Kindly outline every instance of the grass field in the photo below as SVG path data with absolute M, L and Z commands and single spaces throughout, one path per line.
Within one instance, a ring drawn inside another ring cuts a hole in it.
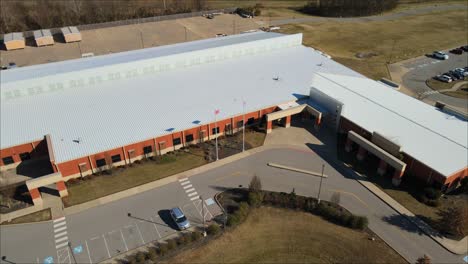
M 281 32 L 290 34 L 303 32 L 304 36 L 304 44 L 324 51 L 329 54 L 337 61 L 373 79 L 379 79 L 383 77 L 389 77 L 386 65 L 389 61 L 394 62 L 419 56 L 434 50 L 439 50 L 467 44 L 466 35 L 468 19 L 465 11 L 449 11 L 447 12 L 436 12 L 423 15 L 418 15 L 391 21 L 367 22 L 328 22 L 287 25 L 282 28 Z M 373 53 L 377 56 L 365 58 L 357 58 L 356 53 Z
M 221 237 L 205 246 L 194 250 L 185 252 L 166 263 L 405 263 L 407 262 L 379 238 L 374 241 L 369 240 L 370 234 L 342 227 L 331 223 L 311 214 L 289 210 L 265 207 L 253 211 L 246 221 L 234 230 L 225 234 Z
M 174 157 L 168 162 L 158 163 L 151 161 L 145 163 L 139 164 L 121 171 L 116 170 L 112 175 L 101 175 L 88 180 L 82 181 L 78 184 L 74 184 L 68 187 L 69 196 L 62 198 L 66 207 L 78 204 L 105 196 L 114 193 L 140 185 L 166 177 L 175 174 L 206 164 L 203 152 L 199 149 L 192 148 L 190 153 L 181 152 L 177 155 L 171 154 L 165 154 Z
M 434 79 L 430 79 L 426 81 L 427 86 L 434 90 L 438 91 L 442 93 L 450 96 L 459 98 L 468 99 L 468 92 L 466 89 L 468 89 L 468 77 L 465 77 L 465 80 L 460 80 L 449 83 L 442 82 Z M 460 83 L 464 83 L 455 91 L 442 91 L 440 90 L 450 89 Z
M 52 209 L 48 208 L 37 212 L 26 215 L 16 218 L 13 219 L 9 222 L 2 222 L 1 225 L 15 224 L 26 223 L 36 222 L 45 221 L 51 220 L 51 210 Z

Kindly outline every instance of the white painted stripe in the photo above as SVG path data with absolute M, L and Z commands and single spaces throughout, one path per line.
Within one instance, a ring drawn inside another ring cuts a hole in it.
M 63 217 L 53 220 L 54 224 L 55 223 L 65 220 L 65 217 Z
M 66 235 L 67 233 L 65 230 L 64 232 L 57 234 L 54 236 L 56 238 Z
M 185 189 L 193 187 L 192 186 L 192 184 L 190 184 L 182 187 Z
M 186 182 L 182 182 L 181 185 L 191 184 L 190 183 L 190 181 L 184 181 Z
M 54 230 L 54 233 L 57 233 L 62 231 L 68 228 L 65 226 L 58 228 Z
M 194 197 L 190 198 L 191 201 L 198 200 L 200 198 L 198 197 Z
M 185 190 L 187 194 L 188 193 L 195 191 L 195 188 L 190 188 L 192 189 Z
M 196 195 L 198 195 L 198 193 L 196 192 L 194 192 L 187 195 L 190 197 Z
M 55 224 L 54 224 L 53 228 L 54 226 L 54 229 L 60 226 L 65 225 L 66 225 L 66 224 L 65 220 L 64 222 L 62 222 Z
M 183 178 L 179 179 L 179 182 L 182 182 L 188 180 L 188 178 Z
M 68 240 L 68 237 L 66 236 L 55 240 L 55 242 L 56 244 L 63 241 Z
M 68 242 L 64 242 L 64 243 L 57 245 L 56 244 L 56 249 L 58 249 L 62 247 L 64 247 L 68 245 Z

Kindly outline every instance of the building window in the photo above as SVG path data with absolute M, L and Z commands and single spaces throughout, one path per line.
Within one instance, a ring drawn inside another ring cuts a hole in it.
M 237 128 L 242 128 L 243 126 L 243 120 L 239 121 L 237 123 Z
M 173 141 L 173 146 L 175 146 L 181 144 L 181 139 L 179 138 L 174 138 Z
M 193 134 L 188 134 L 190 135 L 186 135 L 185 140 L 187 142 L 192 142 L 194 139 Z
M 111 156 L 111 159 L 113 163 L 121 161 L 121 157 L 120 154 L 115 155 Z
M 144 154 L 148 154 L 152 152 L 152 146 L 145 146 L 143 149 Z
M 219 127 L 215 127 L 217 128 L 212 128 L 212 134 L 214 135 L 215 134 L 219 134 Z
M 25 153 L 21 153 L 19 154 L 21 161 L 25 161 L 31 159 L 30 153 L 28 152 L 23 152 Z
M 101 167 L 106 165 L 106 163 L 105 159 L 100 159 L 96 160 L 96 165 L 97 167 Z
M 6 165 L 13 164 L 14 162 L 13 158 L 11 157 L 13 156 L 10 156 L 2 158 L 4 165 Z

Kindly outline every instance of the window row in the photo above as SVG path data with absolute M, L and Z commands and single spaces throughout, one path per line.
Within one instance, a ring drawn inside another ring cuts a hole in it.
M 25 161 L 31 159 L 30 153 L 28 152 L 22 152 L 24 153 L 20 153 L 19 156 L 21 161 Z M 14 160 L 12 156 L 9 156 L 2 158 L 3 164 L 6 165 L 13 164 L 14 162 Z

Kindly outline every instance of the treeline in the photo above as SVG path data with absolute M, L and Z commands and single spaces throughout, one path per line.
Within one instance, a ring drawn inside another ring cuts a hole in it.
M 202 10 L 206 8 L 206 0 L 8 0 L 10 1 L 0 0 L 0 33 L 52 28 L 75 25 L 99 23 L 111 21 L 131 19 L 190 12 Z
M 344 17 L 367 16 L 372 15 L 379 14 L 384 12 L 395 8 L 398 4 L 398 0 L 316 0 L 308 3 L 303 7 L 301 11 L 308 14 L 331 17 Z

